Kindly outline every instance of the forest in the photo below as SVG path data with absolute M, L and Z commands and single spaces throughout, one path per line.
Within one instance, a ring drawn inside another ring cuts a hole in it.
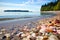
M 59 11 L 60 9 L 60 0 L 56 0 L 58 1 L 48 3 L 43 5 L 42 4 L 41 11 Z

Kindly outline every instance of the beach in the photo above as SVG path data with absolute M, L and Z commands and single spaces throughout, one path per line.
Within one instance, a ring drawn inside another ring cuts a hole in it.
M 47 18 L 40 20 L 40 22 L 47 23 L 47 21 L 54 20 L 55 19 L 59 19 L 60 21 L 60 11 L 41 11 L 44 13 L 49 13 L 47 12 L 51 13 L 56 14 L 55 16 L 48 18 Z
M 58 12 L 53 14 L 57 14 L 55 16 L 50 16 L 49 18 L 47 15 L 46 17 L 37 17 L 33 19 L 33 18 L 27 20 L 25 18 L 24 20 L 18 20 L 16 21 L 16 20 L 15 21 L 11 21 L 11 22 L 3 22 L 2 23 L 0 22 L 0 30 L 5 29 L 7 30 L 7 33 L 10 33 L 10 34 L 13 33 L 12 35 L 16 32 L 18 32 L 14 36 L 19 33 L 20 30 L 23 29 L 24 31 L 27 31 L 26 29 L 28 29 L 28 32 L 27 33 L 29 35 L 29 29 L 32 29 L 38 27 L 38 30 L 41 25 L 44 24 L 46 26 L 47 25 L 47 26 L 50 26 L 50 23 L 49 22 L 51 21 L 52 22 L 57 19 L 57 20 L 60 20 L 60 12 Z M 56 27 L 59 26 L 60 27 L 60 24 L 57 24 L 57 26 Z M 52 26 L 55 26 L 54 22 L 53 25 L 52 25 L 52 23 L 51 24 Z M 28 27 L 26 28 L 26 26 Z M 34 29 L 37 30 L 37 29 Z M 43 27 L 42 27 L 43 28 Z M 25 29 L 26 28 L 26 29 Z M 38 35 L 38 34 L 37 35 Z M 13 40 L 14 40 L 14 39 Z M 17 39 L 16 40 L 17 40 Z
M 49 15 L 46 16 L 43 15 L 39 17 L 34 17 L 30 18 L 20 19 L 12 20 L 0 21 L 0 27 L 5 27 L 3 28 L 9 29 L 14 26 L 14 27 L 17 26 L 15 27 L 19 26 L 23 26 L 22 27 L 25 25 L 28 25 L 29 23 L 33 23 L 31 24 L 36 23 L 40 20 L 45 18 L 49 18 L 53 16 Z

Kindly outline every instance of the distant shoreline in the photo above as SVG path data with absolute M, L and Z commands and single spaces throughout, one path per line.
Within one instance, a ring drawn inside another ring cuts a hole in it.
M 29 12 L 29 10 L 4 10 L 4 12 Z
M 41 11 L 41 13 L 60 13 L 60 11 Z

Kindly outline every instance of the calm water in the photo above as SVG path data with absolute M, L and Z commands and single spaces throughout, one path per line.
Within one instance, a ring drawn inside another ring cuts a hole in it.
M 34 19 L 34 18 L 39 18 L 39 17 L 42 17 L 42 18 L 44 17 L 46 18 L 52 15 L 46 15 L 44 14 L 44 15 L 41 15 L 41 13 L 40 12 L 0 12 L 0 23 L 1 21 L 7 21 L 8 20 L 8 21 L 11 21 L 12 19 L 13 21 L 16 19 L 20 19 L 21 20 L 22 19 L 22 20 L 29 19 L 31 18 Z M 14 19 L 14 20 L 13 20 Z
M 40 16 L 40 12 L 0 12 L 0 18 L 13 18 L 24 17 L 35 17 Z

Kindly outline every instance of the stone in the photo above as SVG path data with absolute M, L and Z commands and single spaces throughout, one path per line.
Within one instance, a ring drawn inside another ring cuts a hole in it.
M 52 35 L 47 39 L 50 40 L 60 40 L 56 37 L 58 36 Z

